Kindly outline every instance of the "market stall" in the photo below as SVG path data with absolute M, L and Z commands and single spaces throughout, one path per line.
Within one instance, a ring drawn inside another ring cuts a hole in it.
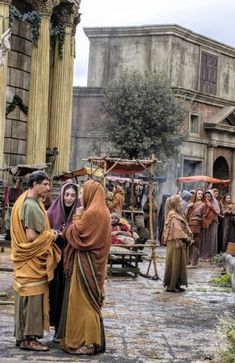
M 157 158 L 153 157 L 150 159 L 146 159 L 142 160 L 136 159 L 131 160 L 127 159 L 117 158 L 112 158 L 104 156 L 105 157 L 91 157 L 84 160 L 84 161 L 89 163 L 91 168 L 97 167 L 103 170 L 103 184 L 105 189 L 106 187 L 107 180 L 115 180 L 124 183 L 127 179 L 130 183 L 131 187 L 131 195 L 132 201 L 134 196 L 134 187 L 135 183 L 146 183 L 137 177 L 144 172 L 148 175 L 148 179 L 146 182 L 148 186 L 149 210 L 149 214 L 150 238 L 147 244 L 144 245 L 145 248 L 151 248 L 151 257 L 147 271 L 147 273 L 142 275 L 155 279 L 158 279 L 158 276 L 156 260 L 156 242 L 154 238 L 153 223 L 153 187 L 155 175 L 155 171 L 156 165 L 159 161 Z M 131 225 L 134 226 L 134 217 L 135 211 L 132 204 L 130 209 L 131 219 Z M 154 270 L 154 275 L 151 277 L 149 273 L 150 269 L 152 263 Z M 125 262 L 125 257 L 122 260 L 120 263 Z M 136 248 L 141 246 L 135 245 Z

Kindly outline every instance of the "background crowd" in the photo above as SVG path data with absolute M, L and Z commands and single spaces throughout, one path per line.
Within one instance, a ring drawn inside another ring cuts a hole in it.
M 199 189 L 188 191 L 183 191 L 175 195 L 164 194 L 159 209 L 155 200 L 151 201 L 147 190 L 142 186 L 135 189 L 135 193 L 131 194 L 120 185 L 107 185 L 106 191 L 98 181 L 89 180 L 79 186 L 70 179 L 63 185 L 55 201 L 51 201 L 49 179 L 46 173 L 39 171 L 32 174 L 29 178 L 27 191 L 20 190 L 15 199 L 11 215 L 12 258 L 15 276 L 14 280 L 15 300 L 15 331 L 16 343 L 23 349 L 42 351 L 49 349 L 39 341 L 43 334 L 43 329 L 54 326 L 54 339 L 68 354 L 85 355 L 95 354 L 105 351 L 105 336 L 101 310 L 105 294 L 104 283 L 107 272 L 107 263 L 111 245 L 132 249 L 138 244 L 144 245 L 150 238 L 150 221 L 153 221 L 154 239 L 158 240 L 159 244 L 167 246 L 164 284 L 166 291 L 179 293 L 185 290 L 182 286 L 188 286 L 187 268 L 197 268 L 200 262 L 210 262 L 217 253 L 226 251 L 229 244 L 235 244 L 235 205 L 230 194 L 224 194 L 222 198 L 218 189 Z M 130 208 L 136 212 L 134 225 L 130 217 Z M 36 308 L 38 319 L 32 319 Z

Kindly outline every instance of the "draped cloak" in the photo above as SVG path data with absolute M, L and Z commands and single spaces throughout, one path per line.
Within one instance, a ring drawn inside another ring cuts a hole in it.
M 164 286 L 167 286 L 171 291 L 178 287 L 182 285 L 188 285 L 187 278 L 187 256 L 186 241 L 188 242 L 192 237 L 192 233 L 184 216 L 177 213 L 177 212 L 173 210 L 168 213 L 165 224 L 163 234 L 164 232 L 164 241 L 166 241 L 167 247 L 166 264 L 164 278 Z M 177 249 L 176 244 L 179 243 L 179 247 Z
M 87 312 L 91 307 L 97 315 L 93 314 L 93 319 L 99 316 L 102 325 L 101 307 L 103 300 L 103 286 L 106 274 L 106 268 L 111 238 L 111 221 L 110 214 L 105 202 L 105 196 L 104 191 L 101 185 L 95 181 L 89 179 L 84 185 L 83 200 L 84 208 L 84 212 L 80 220 L 77 220 L 67 227 L 64 234 L 67 240 L 68 244 L 64 252 L 64 263 L 65 271 L 69 277 L 72 275 L 68 301 L 66 328 L 64 343 L 65 346 L 75 348 L 82 344 L 87 344 L 86 339 L 81 338 L 82 331 L 93 324 L 88 321 L 89 317 L 83 316 L 83 323 L 78 319 L 76 319 L 76 315 L 72 306 L 72 301 L 76 301 L 76 305 L 79 310 L 83 308 L 81 300 L 76 300 L 76 293 L 80 297 L 84 295 L 89 305 Z M 76 278 L 73 277 L 76 272 Z M 101 328 L 101 336 L 103 332 Z M 101 345 L 103 344 L 101 339 Z
M 49 330 L 49 301 L 48 284 L 53 278 L 56 266 L 60 259 L 60 251 L 57 246 L 53 243 L 54 238 L 54 234 L 50 229 L 49 221 L 44 207 L 42 202 L 39 201 L 39 205 L 44 215 L 45 221 L 45 230 L 32 242 L 28 241 L 26 234 L 20 219 L 22 207 L 28 192 L 26 191 L 17 199 L 12 210 L 11 219 L 11 229 L 12 249 L 11 258 L 13 262 L 14 277 L 13 286 L 14 290 L 21 296 L 26 296 L 43 295 L 44 330 Z

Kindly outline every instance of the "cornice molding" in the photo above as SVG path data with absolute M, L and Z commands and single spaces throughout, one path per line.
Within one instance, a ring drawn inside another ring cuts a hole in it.
M 156 36 L 160 35 L 169 36 L 176 36 L 195 44 L 205 47 L 211 50 L 218 51 L 231 57 L 235 58 L 235 48 L 219 42 L 203 35 L 194 32 L 188 29 L 175 24 L 170 24 L 168 25 L 153 25 L 141 26 L 119 27 L 85 27 L 84 31 L 88 38 L 98 38 L 107 37 L 105 38 L 140 36 Z
M 202 103 L 219 107 L 231 106 L 235 107 L 235 101 L 229 100 L 215 96 L 208 94 L 203 93 L 196 90 L 188 89 L 180 87 L 172 87 L 173 90 L 176 96 L 181 97 L 186 100 L 193 102 L 195 102 Z

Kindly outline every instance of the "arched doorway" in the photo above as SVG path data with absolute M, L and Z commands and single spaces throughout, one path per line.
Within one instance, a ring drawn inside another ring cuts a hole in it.
M 221 156 L 215 160 L 213 167 L 213 177 L 226 180 L 226 179 L 230 179 L 229 171 L 229 167 L 227 162 L 225 158 Z M 228 187 L 224 187 L 221 192 L 221 196 L 228 192 Z
M 229 167 L 227 162 L 225 158 L 221 156 L 215 160 L 213 167 L 213 177 L 220 179 L 229 179 Z

